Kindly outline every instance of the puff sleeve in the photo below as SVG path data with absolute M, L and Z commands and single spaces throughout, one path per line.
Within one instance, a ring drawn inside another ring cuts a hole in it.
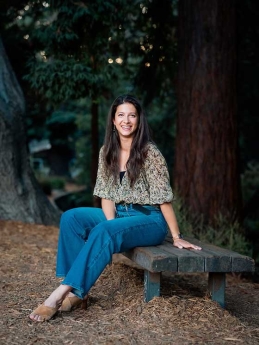
M 103 146 L 100 150 L 99 154 L 98 167 L 96 182 L 93 194 L 94 196 L 107 199 L 111 199 L 111 198 L 110 186 L 111 182 L 106 171 L 104 161 L 104 148 Z
M 171 202 L 174 198 L 174 197 L 170 183 L 170 179 L 166 161 L 162 154 L 155 145 L 151 144 L 149 148 L 145 162 L 145 177 L 147 182 L 149 186 L 149 190 L 150 204 L 162 204 L 166 202 Z

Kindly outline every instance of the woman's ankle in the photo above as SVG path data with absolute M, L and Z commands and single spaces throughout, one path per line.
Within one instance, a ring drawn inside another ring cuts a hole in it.
M 44 305 L 46 306 L 53 307 L 57 307 L 61 305 L 64 299 L 71 290 L 72 289 L 70 286 L 64 285 L 60 285 L 58 288 L 53 291 L 49 297 L 45 300 Z

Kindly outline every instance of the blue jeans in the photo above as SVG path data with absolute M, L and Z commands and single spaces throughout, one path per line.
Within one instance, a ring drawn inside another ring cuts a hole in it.
M 159 207 L 153 206 L 141 206 L 139 210 L 135 205 L 116 205 L 116 218 L 112 220 L 107 220 L 101 208 L 86 208 L 84 207 L 72 209 L 63 213 L 61 219 L 58 246 L 56 273 L 57 277 L 66 277 L 61 283 L 73 287 L 72 292 L 80 298 L 85 296 L 103 271 L 107 264 L 111 262 L 113 254 L 126 251 L 137 246 L 148 246 L 161 244 L 165 238 L 167 233 L 167 225 L 165 220 Z

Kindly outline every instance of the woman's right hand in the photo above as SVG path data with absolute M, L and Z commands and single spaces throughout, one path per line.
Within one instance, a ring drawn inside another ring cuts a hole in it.
M 178 239 L 174 239 L 173 241 L 173 245 L 178 248 L 181 249 L 185 248 L 186 249 L 190 249 L 201 250 L 202 248 L 191 243 L 183 239 L 179 238 Z

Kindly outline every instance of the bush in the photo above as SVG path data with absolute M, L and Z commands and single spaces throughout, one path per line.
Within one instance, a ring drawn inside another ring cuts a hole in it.
M 66 211 L 72 208 L 83 207 L 92 207 L 93 205 L 93 197 L 91 191 L 87 189 L 85 189 L 85 190 L 77 192 L 68 193 L 64 195 L 57 197 L 54 201 L 58 208 L 62 211 Z
M 46 177 L 36 176 L 37 179 L 43 190 L 46 195 L 51 195 L 53 189 L 63 190 L 65 188 L 65 184 L 66 182 L 64 178 L 58 177 Z
M 252 161 L 247 164 L 247 168 L 241 176 L 242 192 L 243 198 L 245 203 L 252 197 L 255 191 L 255 190 L 259 189 L 259 162 L 255 161 Z
M 44 181 L 39 181 L 39 183 L 44 193 L 48 196 L 50 196 L 52 193 L 52 188 L 50 182 L 48 181 L 42 180 Z
M 232 222 L 226 217 L 219 215 L 215 220 L 213 225 L 205 224 L 202 217 L 193 217 L 187 208 L 185 208 L 181 199 L 177 199 L 173 204 L 177 219 L 180 230 L 184 235 L 196 238 L 204 242 L 210 243 L 219 246 L 232 250 L 248 256 L 252 256 L 252 245 L 246 239 L 244 235 L 244 230 L 238 222 Z
M 53 189 L 63 190 L 65 187 L 65 185 L 66 181 L 62 178 L 57 177 L 53 177 L 51 178 L 50 176 L 49 181 L 52 188 Z

